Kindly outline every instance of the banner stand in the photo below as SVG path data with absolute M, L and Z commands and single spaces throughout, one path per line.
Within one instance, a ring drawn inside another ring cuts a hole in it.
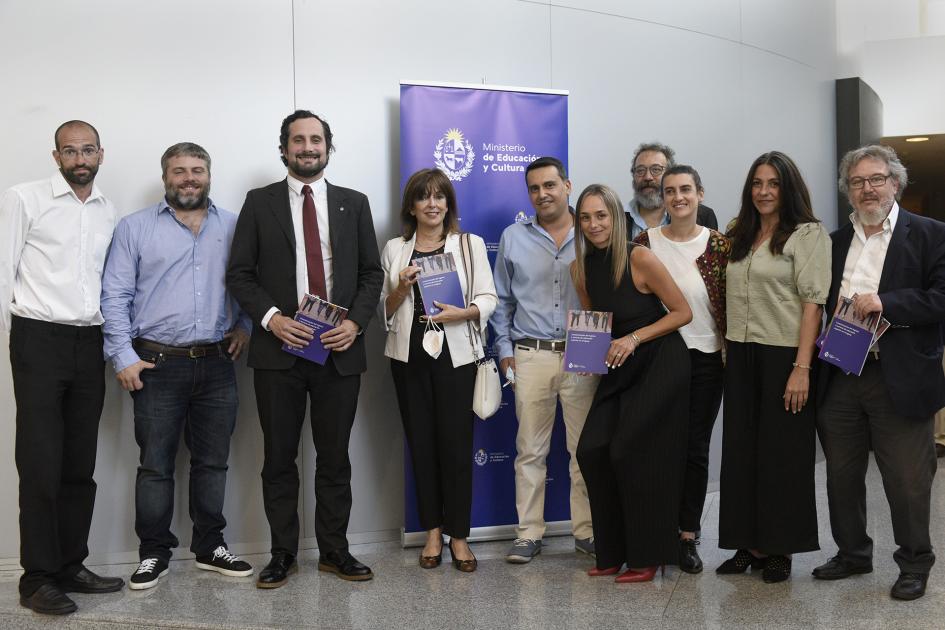
M 493 269 L 501 233 L 511 224 L 527 220 L 534 212 L 526 187 L 525 168 L 540 156 L 554 156 L 568 164 L 568 91 L 536 88 L 402 81 L 400 87 L 400 191 L 412 173 L 424 168 L 437 168 L 447 176 L 455 190 L 461 230 L 483 237 Z M 476 419 L 471 453 L 473 486 L 469 540 L 480 541 L 516 538 L 517 521 L 514 466 L 518 425 L 512 388 L 506 388 L 500 410 L 487 421 Z M 571 534 L 569 457 L 565 444 L 565 430 L 559 409 L 552 433 L 546 468 L 544 514 L 550 535 Z M 404 525 L 401 538 L 403 546 L 422 545 L 426 535 L 419 523 L 409 447 L 404 444 Z M 495 352 L 489 347 L 486 356 L 492 358 Z

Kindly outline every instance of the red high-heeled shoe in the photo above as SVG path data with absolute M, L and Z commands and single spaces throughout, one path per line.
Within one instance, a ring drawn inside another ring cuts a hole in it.
M 639 570 L 629 569 L 615 578 L 615 583 L 631 583 L 648 582 L 654 579 L 658 567 L 662 574 L 666 573 L 664 565 L 659 567 L 654 566 Z
M 592 568 L 587 571 L 587 575 L 591 577 L 609 576 L 617 573 L 620 569 L 620 565 L 608 568 L 600 569 L 596 567 Z

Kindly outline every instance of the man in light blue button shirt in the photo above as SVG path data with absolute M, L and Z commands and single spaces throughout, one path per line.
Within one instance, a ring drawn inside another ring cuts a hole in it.
M 167 149 L 161 160 L 166 196 L 161 202 L 122 219 L 115 232 L 104 272 L 102 298 L 105 357 L 113 362 L 121 387 L 131 392 L 134 402 L 136 440 L 141 450 L 136 482 L 136 532 L 139 538 L 140 565 L 128 583 L 135 590 L 151 588 L 168 572 L 168 563 L 178 540 L 169 529 L 173 515 L 175 458 L 182 429 L 191 454 L 190 497 L 193 532 L 190 549 L 197 557 L 197 567 L 230 576 L 251 576 L 252 567 L 229 552 L 223 537 L 223 508 L 229 444 L 235 424 L 238 400 L 234 364 L 249 339 L 250 322 L 226 290 L 224 281 L 229 249 L 237 220 L 236 215 L 215 206 L 208 196 L 210 185 L 210 157 L 200 145 L 179 143 Z
M 490 321 L 494 329 L 501 372 L 514 383 L 517 415 L 519 423 L 516 441 L 515 479 L 518 518 L 517 537 L 507 555 L 509 563 L 526 563 L 539 553 L 545 528 L 544 509 L 546 466 L 557 402 L 561 403 L 566 429 L 566 443 L 570 458 L 571 493 L 570 500 L 572 528 L 577 551 L 593 554 L 593 535 L 586 487 L 575 456 L 578 440 L 599 379 L 563 371 L 563 354 L 568 311 L 582 308 L 570 276 L 569 267 L 574 258 L 574 220 L 568 201 L 571 185 L 562 162 L 554 157 L 541 157 L 526 168 L 526 183 L 536 216 L 507 227 L 501 236 L 494 274 L 499 303 Z

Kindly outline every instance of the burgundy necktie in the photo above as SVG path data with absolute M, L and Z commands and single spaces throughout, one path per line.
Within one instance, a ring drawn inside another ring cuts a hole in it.
M 316 210 L 311 187 L 303 184 L 302 191 L 304 198 L 302 211 L 303 215 L 303 230 L 305 246 L 309 293 L 328 301 L 325 275 Z

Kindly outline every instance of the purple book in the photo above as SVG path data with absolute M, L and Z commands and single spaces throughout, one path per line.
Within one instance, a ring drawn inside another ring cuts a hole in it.
M 442 310 L 434 305 L 434 301 L 462 308 L 466 306 L 456 267 L 455 261 L 452 253 L 448 252 L 443 254 L 422 257 L 414 259 L 411 264 L 420 267 L 418 283 L 423 302 L 425 313 L 429 316 L 438 314 Z
M 605 363 L 606 356 L 612 341 L 612 313 L 606 312 L 571 310 L 568 314 L 568 320 L 565 352 L 564 357 L 565 371 L 601 374 L 606 374 L 608 369 Z
M 282 349 L 286 352 L 316 363 L 324 365 L 330 351 L 320 342 L 320 336 L 338 326 L 347 317 L 347 309 L 333 304 L 311 294 L 305 294 L 294 317 L 296 321 L 312 328 L 314 337 L 307 346 L 299 349 L 292 348 L 284 343 Z
M 865 319 L 858 318 L 852 311 L 852 299 L 841 296 L 837 309 L 827 329 L 819 339 L 820 350 L 818 357 L 825 362 L 835 365 L 848 374 L 854 373 L 860 375 L 876 335 L 881 318 L 880 313 L 873 313 Z

